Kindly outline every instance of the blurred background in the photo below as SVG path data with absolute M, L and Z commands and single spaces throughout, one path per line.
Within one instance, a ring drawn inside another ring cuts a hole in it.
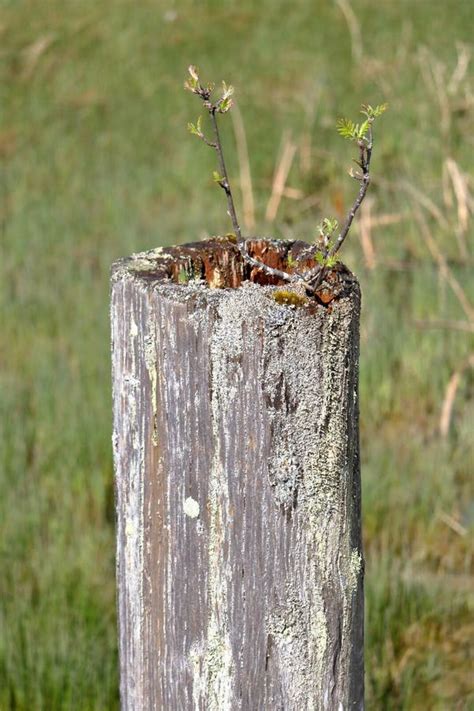
M 2 422 L 0 464 L 0 709 L 118 709 L 114 571 L 114 532 L 108 296 L 109 267 L 116 258 L 160 245 L 190 241 L 230 230 L 222 193 L 213 183 L 214 154 L 185 130 L 200 112 L 199 101 L 182 89 L 188 63 L 199 65 L 202 77 L 234 84 L 238 105 L 221 123 L 229 168 L 245 234 L 313 239 L 322 216 L 343 217 L 358 187 L 347 175 L 354 148 L 337 135 L 334 124 L 340 115 L 356 119 L 360 103 L 389 101 L 389 111 L 377 122 L 370 194 L 344 247 L 342 258 L 360 279 L 364 296 L 361 335 L 361 430 L 366 570 L 367 695 L 369 709 L 473 709 L 472 668 L 472 535 L 474 520 L 472 497 L 474 400 L 473 159 L 473 46 L 474 6 L 471 0 L 205 0 L 79 0 L 1 0 L 0 7 L 0 203 L 1 276 L 0 403 Z

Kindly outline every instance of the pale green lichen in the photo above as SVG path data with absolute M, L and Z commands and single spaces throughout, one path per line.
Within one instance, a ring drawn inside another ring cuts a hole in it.
M 285 592 L 285 603 L 280 606 L 274 607 L 266 623 L 267 632 L 272 638 L 272 647 L 277 655 L 281 671 L 281 682 L 285 697 L 291 700 L 292 708 L 307 709 L 307 685 L 310 672 L 308 665 L 309 643 L 307 609 L 293 585 L 287 584 Z
M 149 326 L 149 333 L 145 336 L 144 347 L 144 357 L 146 369 L 147 369 L 151 385 L 151 396 L 153 420 L 152 442 L 155 447 L 158 443 L 157 432 L 157 367 L 156 344 L 156 333 L 154 321 L 150 321 Z
M 356 590 L 358 585 L 362 568 L 362 558 L 358 550 L 351 550 L 351 555 L 349 564 L 350 582 L 350 591 L 353 592 Z
M 195 711 L 199 711 L 206 702 L 206 681 L 205 658 L 205 646 L 201 639 L 192 643 L 188 656 L 189 664 L 191 668 L 192 676 L 192 692 L 193 704 Z

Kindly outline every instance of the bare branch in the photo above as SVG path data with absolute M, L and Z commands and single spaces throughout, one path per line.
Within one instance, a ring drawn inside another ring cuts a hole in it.
M 362 173 L 360 184 L 359 192 L 347 216 L 343 227 L 334 245 L 330 251 L 330 256 L 334 255 L 338 252 L 345 240 L 352 224 L 353 220 L 365 197 L 370 181 L 370 167 L 373 145 L 373 136 L 372 127 L 370 124 L 368 142 L 361 140 L 359 142 L 360 158 L 360 162 Z
M 234 203 L 229 181 L 222 148 L 216 115 L 217 110 L 214 105 L 209 112 L 214 129 L 215 139 L 215 146 L 218 157 L 220 171 L 223 177 L 223 180 L 218 182 L 224 190 L 227 198 L 228 208 L 228 213 L 231 219 L 234 231 L 238 241 L 241 241 L 241 232 L 237 217 Z
M 294 274 L 290 274 L 281 270 L 271 267 L 250 255 L 247 248 L 246 240 L 238 240 L 236 245 L 244 260 L 250 265 L 259 269 L 269 276 L 280 279 L 287 282 L 295 282 L 300 280 L 298 275 Z

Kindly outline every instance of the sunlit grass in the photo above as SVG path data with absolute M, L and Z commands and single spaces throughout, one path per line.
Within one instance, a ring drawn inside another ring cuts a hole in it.
M 348 240 L 343 258 L 360 276 L 365 300 L 361 336 L 361 426 L 367 578 L 367 685 L 369 709 L 468 709 L 470 702 L 469 618 L 472 557 L 472 371 L 463 374 L 455 402 L 449 438 L 439 438 L 440 409 L 449 378 L 473 349 L 469 333 L 418 329 L 416 320 L 463 320 L 466 316 L 423 240 L 413 212 L 419 205 L 458 282 L 473 302 L 472 257 L 460 256 L 458 201 L 441 177 L 448 157 L 466 174 L 472 172 L 472 73 L 468 68 L 456 87 L 451 80 L 459 59 L 459 43 L 471 42 L 472 9 L 469 2 L 426 3 L 353 1 L 352 5 L 363 32 L 363 61 L 358 64 L 348 27 L 337 3 L 280 0 L 192 3 L 84 1 L 79 3 L 4 1 L 0 21 L 0 213 L 2 338 L 0 344 L 2 437 L 0 447 L 0 709 L 113 709 L 118 707 L 115 611 L 108 309 L 108 269 L 114 258 L 161 244 L 186 241 L 229 229 L 221 194 L 212 183 L 213 156 L 186 135 L 186 122 L 196 119 L 198 108 L 181 89 L 186 66 L 194 61 L 206 75 L 233 82 L 246 128 L 259 234 L 311 238 L 322 215 L 339 215 L 351 198 L 348 148 L 334 130 L 339 115 L 354 115 L 359 103 L 389 101 L 390 109 L 379 123 L 373 163 L 373 214 L 398 216 L 398 220 L 371 231 L 379 264 L 375 271 L 365 268 L 356 230 Z M 277 153 L 286 130 L 299 147 L 287 182 L 303 199 L 283 198 L 273 225 L 264 220 Z M 230 121 L 223 129 L 233 179 L 239 176 Z M 441 216 L 428 212 L 407 184 L 414 186 L 434 203 Z M 472 223 L 462 236 L 472 256 Z M 318 201 L 303 203 L 314 192 Z

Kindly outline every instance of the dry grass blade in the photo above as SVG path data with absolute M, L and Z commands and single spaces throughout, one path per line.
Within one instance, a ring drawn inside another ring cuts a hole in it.
M 441 520 L 456 533 L 461 536 L 465 536 L 467 533 L 467 529 L 461 524 L 452 516 L 444 512 L 439 512 L 438 515 L 439 519 Z
M 474 322 L 474 308 L 473 308 L 460 284 L 451 271 L 445 258 L 431 234 L 429 227 L 420 209 L 415 207 L 414 213 L 420 228 L 421 235 L 433 258 L 437 263 L 443 276 L 456 296 L 465 314 L 470 322 Z
M 372 238 L 372 204 L 373 200 L 369 198 L 361 205 L 359 223 L 359 235 L 366 265 L 371 271 L 376 265 L 376 257 L 375 250 Z
M 298 213 L 303 213 L 306 211 L 311 210 L 317 206 L 321 205 L 321 195 L 318 193 L 313 193 L 304 198 L 301 202 L 298 208 Z
M 449 81 L 447 89 L 450 94 L 455 94 L 466 75 L 471 56 L 471 51 L 468 46 L 463 43 L 457 43 L 457 51 L 458 55 L 457 64 Z
M 474 323 L 470 323 L 466 321 L 452 321 L 439 319 L 441 320 L 418 320 L 414 321 L 415 328 L 424 329 L 430 329 L 451 330 L 470 333 L 474 333 Z
M 385 226 L 390 225 L 397 224 L 403 221 L 403 220 L 410 219 L 411 215 L 408 213 L 393 213 L 391 214 L 386 214 L 371 216 L 371 223 L 372 227 Z
M 275 171 L 272 186 L 272 192 L 266 208 L 265 218 L 269 222 L 273 222 L 276 216 L 283 195 L 286 187 L 286 183 L 288 176 L 295 154 L 297 147 L 290 136 L 285 139 L 281 157 Z
M 444 137 L 448 137 L 451 129 L 451 109 L 448 95 L 446 89 L 446 67 L 441 62 L 437 61 L 433 55 L 426 47 L 422 47 L 418 54 L 418 60 L 421 74 L 427 87 L 435 97 L 439 105 L 440 111 L 440 123 L 441 131 Z
M 301 103 L 301 107 L 305 115 L 304 127 L 301 135 L 299 148 L 300 168 L 303 175 L 307 175 L 311 169 L 313 152 L 312 139 L 312 131 L 314 124 L 318 105 L 319 105 L 321 94 L 321 88 L 319 84 L 313 82 L 305 88 Z
M 240 184 L 242 196 L 243 212 L 244 223 L 247 230 L 254 230 L 256 224 L 255 217 L 255 207 L 247 142 L 245 128 L 241 112 L 236 102 L 234 101 L 233 109 L 230 113 L 232 120 L 238 155 L 240 174 Z
M 301 200 L 303 199 L 304 195 L 303 191 L 297 188 L 293 188 L 288 186 L 283 190 L 282 196 L 292 200 Z
M 31 77 L 36 68 L 41 57 L 51 45 L 54 42 L 56 35 L 52 33 L 41 36 L 30 45 L 23 50 L 23 65 L 22 78 L 27 79 Z
M 361 63 L 363 59 L 363 50 L 362 35 L 359 22 L 355 13 L 351 5 L 348 0 L 334 0 L 344 16 L 350 32 L 352 53 L 353 58 L 356 63 Z
M 396 185 L 417 201 L 421 205 L 431 214 L 444 229 L 449 229 L 449 223 L 441 211 L 437 206 L 427 195 L 417 188 L 410 182 L 405 180 L 400 180 Z
M 470 368 L 474 368 L 474 352 L 462 365 L 459 369 L 454 372 L 451 377 L 446 388 L 445 395 L 443 401 L 439 425 L 440 436 L 445 437 L 448 435 L 450 428 L 454 403 L 461 379 L 466 370 Z
M 467 258 L 469 255 L 465 238 L 465 234 L 468 230 L 470 213 L 469 206 L 469 201 L 470 197 L 466 177 L 459 167 L 455 160 L 451 158 L 447 158 L 444 165 L 447 173 L 450 177 L 456 198 L 457 206 L 458 228 L 457 235 L 460 252 L 463 258 Z

